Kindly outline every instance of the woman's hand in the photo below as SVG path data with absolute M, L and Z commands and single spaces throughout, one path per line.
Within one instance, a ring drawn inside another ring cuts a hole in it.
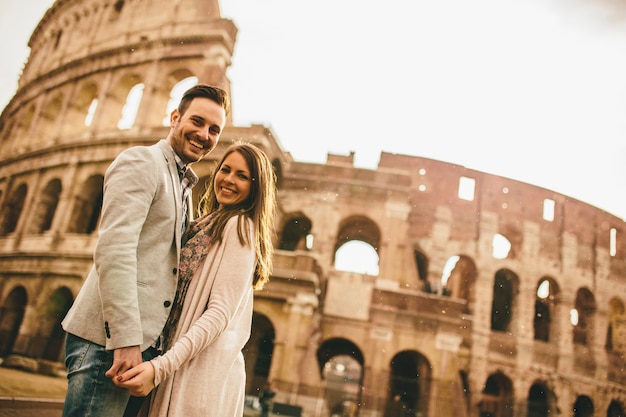
M 153 365 L 149 362 L 144 362 L 128 370 L 121 375 L 113 378 L 113 381 L 117 386 L 128 389 L 133 396 L 142 397 L 148 395 L 153 388 L 155 387 L 154 382 L 155 373 Z

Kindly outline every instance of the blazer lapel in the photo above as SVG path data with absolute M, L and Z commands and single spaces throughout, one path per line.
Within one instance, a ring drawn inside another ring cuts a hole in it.
M 174 156 L 173 151 L 169 145 L 165 140 L 161 140 L 158 144 L 163 152 L 165 158 L 167 162 L 167 166 L 169 175 L 169 180 L 172 187 L 175 200 L 175 238 L 177 251 L 177 255 L 180 256 L 182 233 L 182 194 L 180 181 L 178 173 L 178 168 Z

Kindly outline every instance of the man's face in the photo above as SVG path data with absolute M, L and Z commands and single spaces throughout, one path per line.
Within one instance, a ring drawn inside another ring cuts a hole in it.
M 167 138 L 167 140 L 174 150 L 185 164 L 189 164 L 198 161 L 215 148 L 226 122 L 226 116 L 225 111 L 220 105 L 209 99 L 199 97 L 192 100 L 184 114 L 180 114 L 177 109 L 173 110 L 170 117 L 170 122 L 171 130 Z

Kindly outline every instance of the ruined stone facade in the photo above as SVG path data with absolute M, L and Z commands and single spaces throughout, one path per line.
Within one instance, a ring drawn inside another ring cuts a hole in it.
M 295 162 L 265 126 L 238 127 L 230 119 L 217 150 L 194 168 L 205 179 L 229 142 L 242 139 L 258 144 L 272 159 L 279 178 L 279 206 L 274 275 L 266 288 L 256 294 L 252 336 L 245 350 L 248 394 L 254 397 L 267 378 L 273 380 L 284 415 L 382 417 L 397 393 L 411 416 L 476 416 L 624 416 L 626 400 L 626 250 L 624 221 L 596 208 L 552 191 L 440 161 L 383 153 L 377 170 L 354 168 L 352 156 L 329 155 L 325 165 Z M 63 332 L 58 324 L 76 296 L 90 264 L 97 233 L 104 171 L 117 154 L 130 145 L 154 143 L 168 133 L 163 121 L 179 86 L 198 81 L 230 88 L 227 72 L 234 51 L 237 29 L 232 21 L 221 18 L 218 1 L 181 0 L 176 2 L 135 0 L 58 0 L 47 12 L 30 39 L 31 54 L 22 72 L 17 93 L 0 115 L 0 357 L 15 354 L 50 361 L 63 360 Z M 375 262 L 377 273 L 347 272 L 335 267 L 343 244 L 361 240 L 374 250 L 359 260 Z

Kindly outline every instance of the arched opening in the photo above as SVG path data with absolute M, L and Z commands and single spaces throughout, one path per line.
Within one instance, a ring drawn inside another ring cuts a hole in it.
M 74 205 L 70 222 L 68 228 L 68 233 L 80 233 L 89 234 L 96 230 L 97 228 L 101 212 L 103 195 L 103 177 L 100 175 L 93 175 L 86 181 L 81 190 L 74 198 Z
M 317 357 L 324 388 L 324 395 L 325 405 L 330 415 L 343 415 L 338 413 L 346 412 L 350 415 L 357 415 L 360 402 L 364 360 L 360 349 L 349 340 L 341 338 L 335 338 L 323 342 L 317 352 Z
M 468 312 L 471 312 L 471 304 L 473 300 L 473 291 L 474 285 L 477 275 L 477 269 L 472 259 L 464 255 L 451 256 L 446 263 L 443 270 L 441 282 L 443 295 L 447 295 L 452 297 L 467 300 Z
M 362 376 L 362 365 L 350 355 L 338 355 L 333 357 L 325 363 L 322 373 L 325 389 L 325 398 L 331 410 L 331 417 L 335 416 L 340 417 L 349 417 L 356 416 L 358 408 L 360 391 L 360 383 Z
M 99 128 L 109 130 L 120 129 L 130 127 L 134 122 L 140 102 L 136 100 L 139 93 L 143 93 L 143 88 L 138 86 L 143 86 L 142 81 L 140 76 L 136 74 L 127 74 L 120 79 L 115 86 L 107 91 L 106 98 L 100 103 L 101 109 L 97 123 Z M 135 88 L 134 92 L 131 96 L 131 90 Z
M 495 259 L 505 259 L 508 257 L 511 250 L 511 244 L 509 240 L 504 236 L 500 234 L 494 234 L 492 241 L 492 257 Z
M 2 221 L 0 225 L 0 235 L 6 235 L 12 233 L 16 230 L 19 219 L 22 212 L 27 192 L 27 188 L 26 184 L 20 184 L 10 195 L 4 206 L 2 213 L 3 214 Z
M 53 218 L 56 211 L 62 188 L 60 179 L 53 179 L 48 183 L 39 197 L 33 212 L 33 214 L 28 225 L 28 233 L 43 233 L 51 228 Z
M 534 331 L 534 340 L 549 342 L 552 340 L 552 336 L 557 332 L 553 328 L 552 316 L 556 307 L 556 297 L 558 294 L 558 287 L 555 281 L 550 278 L 542 278 L 538 283 L 535 295 Z
M 340 223 L 335 244 L 333 256 L 333 262 L 335 269 L 373 275 L 378 275 L 379 269 L 379 251 L 381 235 L 380 231 L 377 225 L 367 217 L 357 215 L 346 218 Z
M 366 242 L 356 240 L 352 240 L 339 247 L 335 254 L 335 269 L 339 270 L 371 275 L 376 277 L 379 272 L 379 260 L 377 250 Z
M 575 316 L 576 318 L 572 323 L 574 327 L 573 332 L 573 343 L 576 345 L 589 346 L 592 342 L 591 338 L 593 333 L 593 320 L 596 309 L 596 304 L 593 294 L 585 288 L 578 289 L 575 301 Z
M 35 143 L 32 145 L 39 146 L 39 144 L 48 142 L 58 134 L 57 127 L 57 122 L 63 106 L 64 96 L 60 93 L 58 93 L 43 106 L 40 111 L 33 130 L 31 137 L 35 139 Z
M 496 272 L 493 289 L 493 295 L 491 315 L 491 330 L 495 331 L 504 332 L 510 331 L 510 326 L 512 321 L 514 304 L 517 282 L 517 275 L 508 269 L 502 269 Z
M 414 249 L 413 254 L 414 258 L 420 283 L 420 287 L 424 292 L 431 293 L 433 292 L 428 277 L 429 262 L 428 258 L 424 252 L 418 249 Z
M 510 379 L 500 372 L 498 372 L 489 376 L 486 382 L 481 395 L 481 399 L 478 404 L 480 417 L 513 417 L 513 386 Z
M 624 335 L 626 335 L 626 324 L 625 309 L 623 301 L 615 297 L 609 301 L 607 333 L 605 347 L 608 351 L 622 352 L 626 351 L 626 341 Z
M 430 392 L 430 387 L 432 376 L 432 368 L 429 362 L 424 356 L 417 352 L 413 351 L 403 351 L 395 355 L 390 364 L 390 373 L 389 388 L 386 409 L 397 407 L 394 398 L 400 397 L 399 400 L 406 408 L 407 415 L 428 415 L 428 411 Z
M 556 401 L 553 392 L 546 387 L 544 383 L 536 383 L 531 386 L 528 394 L 527 411 L 527 417 L 547 417 L 557 413 Z
M 143 83 L 137 83 L 130 89 L 123 107 L 121 117 L 117 124 L 118 129 L 123 130 L 127 130 L 133 127 L 143 95 L 144 87 L 145 87 Z
M 4 357 L 11 353 L 20 329 L 23 320 L 27 302 L 27 297 L 26 290 L 21 286 L 13 289 L 6 298 L 3 304 L 0 308 L 0 357 Z
M 263 387 L 268 379 L 270 372 L 274 348 L 275 332 L 273 325 L 267 316 L 255 312 L 253 313 L 251 333 L 250 338 L 244 348 L 243 352 L 245 360 L 246 374 L 246 394 L 257 397 L 260 391 Z
M 20 152 L 26 148 L 30 147 L 28 141 L 23 140 L 28 137 L 35 113 L 36 109 L 35 104 L 31 104 L 26 110 L 20 111 L 20 114 L 16 117 L 17 121 L 10 136 L 12 141 L 13 150 Z
M 619 401 L 615 400 L 612 400 L 607 410 L 607 417 L 622 417 L 626 416 L 623 405 Z
M 39 324 L 39 328 L 37 334 L 32 340 L 29 351 L 30 356 L 55 361 L 63 361 L 65 333 L 60 324 L 71 306 L 73 301 L 73 297 L 71 291 L 67 288 L 63 287 L 54 291 L 40 311 Z
M 284 223 L 280 236 L 279 249 L 290 251 L 310 249 L 307 239 L 307 236 L 309 236 L 312 225 L 310 220 L 303 213 L 295 213 L 288 216 Z
M 575 402 L 573 407 L 574 417 L 593 417 L 594 412 L 594 408 L 592 400 L 587 396 L 582 395 L 577 398 Z
M 177 108 L 184 93 L 190 88 L 198 84 L 198 78 L 194 76 L 189 76 L 179 81 L 174 85 L 170 91 L 170 96 L 167 104 L 165 109 L 166 113 L 162 120 L 163 126 L 170 126 L 170 118 L 171 112 Z
M 90 126 L 95 116 L 98 104 L 98 86 L 94 83 L 89 83 L 82 86 L 81 88 L 68 104 L 64 118 L 63 129 L 63 136 L 71 136 L 79 134 L 84 131 L 86 126 Z

